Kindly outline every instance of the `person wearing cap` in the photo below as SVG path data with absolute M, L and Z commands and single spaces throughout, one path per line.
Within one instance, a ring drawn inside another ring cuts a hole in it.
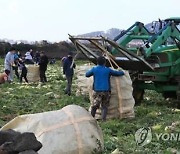
M 47 66 L 49 62 L 48 58 L 42 50 L 40 53 L 40 56 L 39 66 L 40 74 L 40 82 L 45 83 L 43 82 L 47 82 L 46 74 L 45 73 L 47 69 Z
M 67 82 L 67 85 L 65 90 L 65 94 L 68 94 L 69 96 L 71 95 L 71 91 L 72 81 L 74 73 L 74 70 L 76 66 L 73 60 L 73 53 L 71 52 L 69 53 L 68 54 L 67 58 L 64 58 L 63 65 L 63 74 L 65 74 Z
M 111 95 L 111 91 L 110 78 L 112 76 L 120 76 L 124 75 L 124 72 L 122 71 L 117 71 L 112 69 L 105 66 L 106 62 L 106 61 L 105 57 L 101 56 L 97 58 L 97 66 L 93 67 L 93 68 L 86 72 L 86 77 L 91 77 L 92 75 L 94 80 L 93 83 L 93 103 L 91 111 L 91 115 L 94 117 L 95 117 L 96 111 L 101 105 L 102 115 L 102 120 L 105 121 L 106 119 L 107 114 L 108 110 L 109 103 Z
M 4 70 L 9 70 L 9 75 L 8 79 L 10 82 L 13 81 L 13 73 L 14 59 L 15 49 L 16 48 L 12 47 L 11 48 L 7 54 L 6 53 L 4 64 L 4 68 L 5 66 Z

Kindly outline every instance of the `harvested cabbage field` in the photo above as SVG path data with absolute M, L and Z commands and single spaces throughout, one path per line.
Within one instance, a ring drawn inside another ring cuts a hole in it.
M 140 154 L 149 153 L 147 154 L 156 153 L 163 154 L 176 153 L 180 152 L 180 109 L 176 109 L 176 104 L 173 104 L 171 100 L 166 100 L 159 94 L 153 91 L 146 91 L 144 100 L 141 105 L 135 107 L 135 118 L 131 119 L 125 119 L 121 120 L 117 119 L 113 120 L 109 120 L 106 122 L 97 121 L 102 129 L 104 137 L 105 148 L 102 154 L 109 154 L 111 153 L 118 154 L 125 153 L 123 154 L 135 153 Z M 8 83 L 0 85 L 0 126 L 2 126 L 11 120 L 15 117 L 19 115 L 31 113 L 36 113 L 48 111 L 57 110 L 67 105 L 72 104 L 80 105 L 88 110 L 90 104 L 89 97 L 84 95 L 76 96 L 76 86 L 77 85 L 73 84 L 73 92 L 71 96 L 64 95 L 64 90 L 66 83 L 60 70 L 60 62 L 56 62 L 58 63 L 54 65 L 49 65 L 47 73 L 48 81 L 46 84 L 32 83 L 34 84 L 20 84 L 16 78 L 13 84 L 8 84 Z M 145 128 L 150 128 L 151 132 L 151 138 L 149 138 L 148 144 L 143 145 L 137 144 L 137 137 L 135 141 L 135 134 L 137 130 L 144 127 Z M 3 61 L 1 58 L 0 63 L 0 67 L 1 73 L 3 70 Z M 83 62 L 77 62 L 79 66 Z M 74 79 L 75 81 L 77 77 L 75 75 Z

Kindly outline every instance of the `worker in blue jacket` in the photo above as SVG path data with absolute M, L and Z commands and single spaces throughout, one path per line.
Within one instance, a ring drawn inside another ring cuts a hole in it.
M 71 52 L 69 52 L 67 58 L 64 59 L 63 64 L 63 74 L 65 74 L 67 82 L 67 85 L 65 90 L 65 94 L 68 94 L 69 96 L 71 95 L 71 91 L 72 81 L 74 73 L 74 70 L 76 66 L 73 59 L 73 53 Z
M 98 65 L 87 72 L 86 73 L 86 77 L 91 77 L 92 75 L 94 79 L 93 84 L 93 103 L 91 111 L 91 115 L 94 117 L 95 117 L 96 111 L 100 106 L 101 104 L 102 112 L 102 120 L 105 121 L 108 110 L 109 102 L 110 100 L 111 92 L 110 77 L 113 76 L 120 76 L 124 75 L 124 72 L 122 71 L 117 71 L 112 69 L 105 66 L 106 62 L 106 61 L 105 57 L 101 56 L 97 59 L 97 63 Z

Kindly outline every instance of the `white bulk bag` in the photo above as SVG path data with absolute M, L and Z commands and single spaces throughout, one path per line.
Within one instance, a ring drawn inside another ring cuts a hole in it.
M 27 66 L 26 64 L 27 70 L 27 78 L 29 82 L 38 82 L 40 80 L 39 65 L 28 64 Z
M 13 130 L 21 132 L 32 132 L 36 134 L 37 140 L 41 142 L 43 146 L 38 152 L 40 154 L 90 154 L 94 151 L 98 152 L 102 150 L 104 146 L 102 132 L 95 119 L 83 108 L 79 106 L 75 105 L 68 105 L 60 110 L 41 113 L 33 114 L 22 115 L 17 117 L 5 125 L 1 130 L 13 129 Z

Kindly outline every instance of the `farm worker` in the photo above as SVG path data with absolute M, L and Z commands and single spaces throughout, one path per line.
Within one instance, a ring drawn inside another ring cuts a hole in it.
M 40 73 L 40 82 L 44 82 L 42 83 L 47 82 L 46 73 L 45 75 L 47 68 L 48 62 L 49 62 L 48 58 L 45 54 L 43 50 L 42 52 L 41 50 L 40 55 L 39 67 Z
M 4 64 L 5 70 L 9 70 L 10 71 L 8 79 L 9 81 L 13 81 L 13 73 L 14 59 L 15 49 L 13 46 L 6 55 L 5 58 Z
M 25 57 L 25 64 L 34 64 L 33 59 L 30 52 L 28 52 L 30 51 L 26 52 Z
M 22 82 L 23 77 L 25 81 L 27 83 L 28 83 L 27 74 L 27 69 L 25 65 L 23 60 L 21 59 L 20 58 L 18 64 L 20 71 L 21 69 L 20 82 L 21 84 Z
M 0 84 L 5 83 L 7 80 L 8 82 L 8 76 L 10 72 L 9 70 L 5 70 L 3 74 L 2 72 L 0 75 Z
M 71 95 L 71 91 L 72 81 L 74 73 L 74 69 L 76 66 L 73 60 L 73 53 L 71 52 L 69 52 L 67 58 L 64 59 L 63 64 L 63 74 L 65 74 L 67 82 L 67 85 L 65 90 L 65 94 L 68 94 L 69 96 Z
M 93 103 L 91 111 L 91 115 L 94 117 L 95 117 L 96 111 L 100 106 L 101 104 L 102 116 L 102 120 L 105 121 L 106 119 L 111 93 L 110 77 L 113 76 L 120 76 L 124 75 L 124 72 L 122 71 L 118 71 L 112 70 L 112 69 L 105 66 L 106 62 L 106 61 L 105 57 L 101 56 L 97 58 L 97 66 L 92 68 L 92 69 L 86 72 L 86 77 L 91 77 L 92 75 L 94 79 L 93 84 Z

